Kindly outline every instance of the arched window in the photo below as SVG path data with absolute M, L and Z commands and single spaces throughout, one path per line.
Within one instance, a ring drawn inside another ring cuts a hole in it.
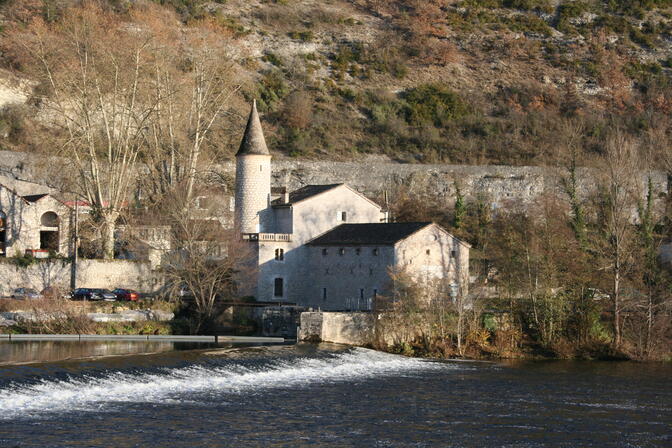
M 54 212 L 49 211 L 43 214 L 41 218 L 41 226 L 44 227 L 58 227 L 59 223 L 59 219 L 57 214 Z
M 59 216 L 54 212 L 50 211 L 44 213 L 41 217 L 40 221 L 41 225 L 40 232 L 40 249 L 58 252 L 59 250 Z

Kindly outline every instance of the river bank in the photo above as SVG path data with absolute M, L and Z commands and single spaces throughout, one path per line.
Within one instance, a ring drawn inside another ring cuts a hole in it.
M 504 320 L 499 326 L 492 329 L 477 327 L 458 340 L 455 329 L 443 332 L 421 320 L 410 325 L 406 319 L 389 313 L 345 312 L 318 312 L 302 312 L 298 339 L 304 341 L 338 343 L 371 348 L 385 352 L 413 357 L 436 359 L 504 360 L 509 359 L 536 360 L 591 360 L 618 361 L 623 360 L 646 361 L 672 361 L 671 346 L 647 353 L 638 352 L 635 347 L 625 344 L 616 350 L 608 338 L 590 338 L 585 341 L 574 342 L 561 338 L 551 344 L 543 344 Z

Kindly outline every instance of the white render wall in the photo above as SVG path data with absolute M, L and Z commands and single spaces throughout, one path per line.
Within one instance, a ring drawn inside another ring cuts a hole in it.
M 243 233 L 270 232 L 272 226 L 271 217 L 268 210 L 271 190 L 271 155 L 253 155 L 249 154 L 236 157 L 236 178 L 234 227 Z
M 293 240 L 301 245 L 343 223 L 337 219 L 337 212 L 345 211 L 347 215 L 346 223 L 380 223 L 382 218 L 381 207 L 367 199 L 345 185 L 341 185 L 309 199 L 300 202 L 292 206 Z
M 469 266 L 469 246 L 445 231 L 437 225 L 433 225 L 424 228 L 398 243 L 395 248 L 395 264 L 398 269 L 403 269 L 413 277 L 416 281 L 427 284 L 433 280 L 442 280 L 447 284 L 456 283 L 465 297 L 468 292 Z
M 261 301 L 277 301 L 304 304 L 310 285 L 309 277 L 312 273 L 308 260 L 310 250 L 303 244 L 345 222 L 338 221 L 337 212 L 346 212 L 346 223 L 379 223 L 382 216 L 380 207 L 344 185 L 342 185 L 287 207 L 269 208 L 275 217 L 272 221 L 276 223 L 273 233 L 291 233 L 291 242 L 259 242 L 259 271 L 256 298 Z M 275 278 L 283 278 L 284 292 L 282 297 L 274 297 L 274 286 Z M 275 249 L 284 249 L 284 261 L 275 261 Z

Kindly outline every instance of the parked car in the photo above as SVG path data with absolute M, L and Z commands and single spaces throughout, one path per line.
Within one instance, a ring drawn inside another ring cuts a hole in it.
M 41 299 L 42 297 L 35 289 L 31 288 L 16 288 L 11 295 L 11 298 L 16 299 L 22 300 L 33 299 Z
M 82 300 L 103 301 L 101 300 L 110 301 L 116 301 L 116 295 L 110 291 L 106 289 L 96 288 L 76 288 L 72 293 L 72 300 Z
M 118 288 L 112 291 L 116 296 L 117 300 L 136 301 L 140 300 L 140 295 L 138 292 L 128 289 Z
M 117 300 L 117 296 L 111 291 L 107 289 L 97 288 L 92 288 L 91 291 L 92 291 L 103 299 L 100 300 L 109 301 L 115 301 Z
M 76 288 L 71 294 L 72 300 L 102 300 L 102 297 L 100 297 L 96 294 L 89 288 Z

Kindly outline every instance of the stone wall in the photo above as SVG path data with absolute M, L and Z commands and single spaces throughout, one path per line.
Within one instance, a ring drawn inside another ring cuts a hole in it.
M 159 285 L 160 278 L 151 270 L 150 264 L 123 260 L 80 260 L 78 264 L 77 277 L 77 287 L 105 288 L 112 289 L 119 287 L 133 289 L 143 292 L 149 292 L 155 290 Z M 16 287 L 30 287 L 40 291 L 49 286 L 56 286 L 68 289 L 70 285 L 71 271 L 71 262 L 64 260 L 42 260 L 26 267 L 17 266 L 9 260 L 3 260 L 0 264 L 0 296 L 9 296 Z
M 293 159 L 283 159 L 274 157 L 272 161 L 272 186 L 288 186 L 291 190 L 310 184 L 345 183 L 373 198 L 379 198 L 384 190 L 392 194 L 400 187 L 407 189 L 413 194 L 437 197 L 452 202 L 455 195 L 454 182 L 458 182 L 463 194 L 468 198 L 484 196 L 497 207 L 525 206 L 545 193 L 561 193 L 561 177 L 567 174 L 564 170 L 550 167 L 520 166 L 421 164 L 402 164 L 370 159 L 357 162 L 305 161 Z M 45 164 L 44 158 L 16 152 L 0 151 L 0 170 L 24 179 L 44 182 L 39 166 Z M 578 175 L 580 194 L 584 196 L 595 189 L 596 170 L 579 168 Z M 663 171 L 655 171 L 652 176 L 657 196 L 668 191 L 667 178 Z M 233 180 L 235 172 L 235 164 L 230 162 L 218 166 L 213 169 Z M 642 172 L 642 182 L 647 177 Z
M 353 345 L 364 346 L 373 344 L 375 335 L 374 328 L 374 316 L 372 313 L 350 312 L 346 313 L 336 312 L 302 312 L 300 318 L 299 340 L 319 342 L 320 341 Z
M 297 328 L 300 324 L 300 315 L 308 308 L 297 306 L 270 306 L 266 307 L 254 307 L 253 317 L 256 320 L 262 336 L 269 337 L 281 337 L 291 339 L 297 338 Z
M 544 194 L 563 194 L 562 178 L 568 176 L 566 170 L 560 168 L 533 166 L 457 165 L 439 165 L 405 164 L 375 161 L 347 162 L 319 161 L 303 161 L 291 159 L 272 159 L 273 186 L 287 186 L 292 190 L 310 184 L 344 183 L 365 194 L 380 201 L 383 192 L 387 191 L 393 200 L 396 191 L 403 189 L 415 195 L 443 199 L 451 205 L 455 198 L 455 181 L 459 186 L 462 193 L 468 200 L 483 197 L 493 204 L 493 208 L 525 208 Z M 598 173 L 595 169 L 578 168 L 579 195 L 585 197 L 596 189 L 595 177 Z M 654 171 L 652 175 L 656 198 L 668 191 L 667 178 L 663 171 Z M 223 164 L 219 168 L 220 172 L 233 176 L 233 164 Z M 641 178 L 643 187 L 646 181 L 646 173 L 642 173 Z
M 261 212 L 268 207 L 271 189 L 270 183 L 271 157 L 267 155 L 244 155 L 237 158 L 237 170 L 239 175 L 236 179 L 236 202 L 238 206 L 235 211 L 235 225 L 244 233 L 269 232 L 268 219 L 261 219 Z

